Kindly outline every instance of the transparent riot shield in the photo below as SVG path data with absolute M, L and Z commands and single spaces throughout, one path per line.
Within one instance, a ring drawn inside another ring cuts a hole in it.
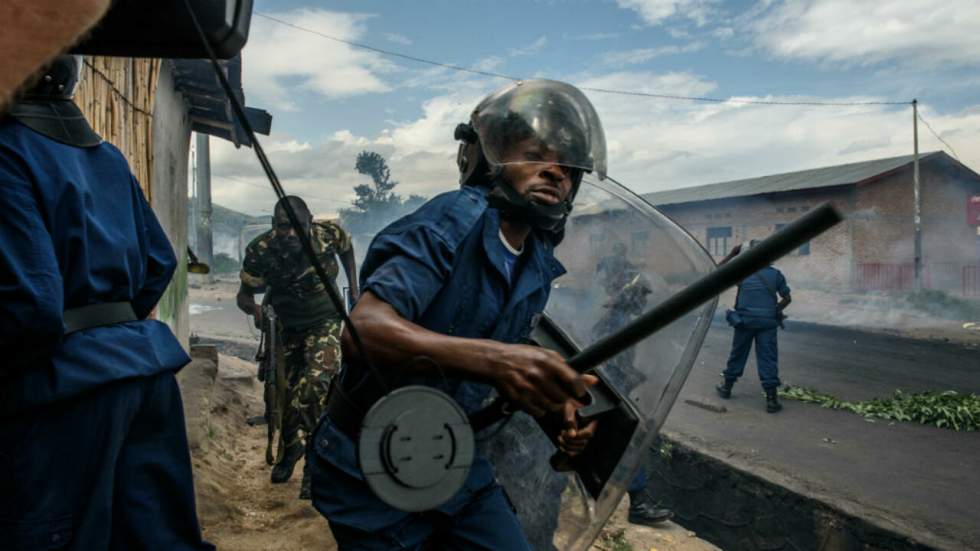
M 603 436 L 598 450 L 590 443 L 591 462 L 601 474 L 588 480 L 572 471 L 556 472 L 549 461 L 557 449 L 535 421 L 521 412 L 478 435 L 478 444 L 492 460 L 498 479 L 510 496 L 534 549 L 587 550 L 621 500 L 667 416 L 700 350 L 716 305 L 716 298 L 596 368 L 602 384 L 613 391 L 620 403 L 617 413 L 599 418 L 599 431 Z M 568 272 L 556 281 L 545 313 L 551 335 L 541 339 L 542 327 L 537 331 L 539 344 L 560 349 L 566 354 L 586 347 L 618 329 L 715 268 L 714 263 L 702 246 L 679 226 L 630 191 L 610 179 L 599 181 L 586 175 L 556 254 Z

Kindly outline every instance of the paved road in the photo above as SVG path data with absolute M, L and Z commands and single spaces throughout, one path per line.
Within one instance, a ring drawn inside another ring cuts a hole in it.
M 863 517 L 888 526 L 944 548 L 968 548 L 980 541 L 980 509 L 975 496 L 980 495 L 980 433 L 962 433 L 905 423 L 869 422 L 854 414 L 823 409 L 813 405 L 786 400 L 784 411 L 776 415 L 765 414 L 753 357 L 749 361 L 744 378 L 736 385 L 734 399 L 722 402 L 713 392 L 728 355 L 732 331 L 718 322 L 712 328 L 691 375 L 665 426 L 665 430 L 728 462 Z M 780 335 L 780 374 L 784 382 L 810 387 L 851 401 L 890 396 L 896 388 L 905 391 L 946 390 L 980 393 L 980 350 L 963 345 L 915 340 L 832 327 L 796 323 Z M 192 297 L 191 331 L 206 335 L 250 340 L 254 334 L 230 297 Z M 727 412 L 717 413 L 684 403 L 689 400 L 725 405 Z
M 717 323 L 712 328 L 693 371 L 664 429 L 725 461 L 857 514 L 945 549 L 972 548 L 980 541 L 980 509 L 975 496 L 980 495 L 980 435 L 905 423 L 869 422 L 857 415 L 787 400 L 784 411 L 774 415 L 765 413 L 753 357 L 731 400 L 719 400 L 713 390 L 728 354 L 732 330 Z M 980 351 L 967 346 L 914 340 L 823 326 L 799 324 L 780 334 L 780 375 L 784 382 L 807 386 L 851 401 L 891 395 L 896 388 L 905 391 L 946 390 L 980 393 Z M 729 411 L 718 413 L 685 403 L 685 399 L 725 406 Z

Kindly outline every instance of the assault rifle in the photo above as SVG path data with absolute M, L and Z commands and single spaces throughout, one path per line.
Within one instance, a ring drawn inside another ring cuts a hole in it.
M 267 425 L 267 438 L 266 459 L 267 465 L 275 465 L 282 454 L 284 445 L 281 436 L 283 404 L 286 388 L 284 358 L 277 315 L 270 304 L 262 304 L 263 318 L 262 335 L 256 359 L 260 362 L 258 379 L 264 383 L 265 418 Z

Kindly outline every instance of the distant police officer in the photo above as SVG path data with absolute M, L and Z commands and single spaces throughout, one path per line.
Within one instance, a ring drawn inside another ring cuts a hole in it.
M 479 409 L 494 390 L 533 415 L 556 414 L 566 427 L 557 440 L 570 454 L 583 450 L 595 430 L 595 424 L 575 429 L 575 401 L 595 379 L 574 372 L 556 352 L 519 343 L 527 341 L 533 319 L 544 310 L 553 280 L 566 271 L 553 256 L 584 171 L 605 171 L 605 142 L 595 111 L 581 92 L 566 84 L 550 81 L 524 81 L 491 94 L 476 107 L 469 124 L 457 128 L 457 138 L 464 141 L 459 158 L 464 187 L 438 196 L 380 232 L 369 249 L 361 273 L 363 292 L 351 315 L 367 354 L 391 387 L 409 383 L 429 385 L 447 392 L 467 414 Z M 441 549 L 523 550 L 529 548 L 519 522 L 484 456 L 478 453 L 461 490 L 441 506 L 418 514 L 392 508 L 373 494 L 358 463 L 355 447 L 361 416 L 384 392 L 346 330 L 344 334 L 345 366 L 317 434 L 313 451 L 313 505 L 327 517 L 340 549 L 417 549 L 429 544 Z
M 167 326 L 148 317 L 168 284 L 177 264 L 174 252 L 120 151 L 98 137 L 71 99 L 79 79 L 82 60 L 64 55 L 47 68 L 38 82 L 11 107 L 10 117 L 0 122 L 0 432 L 0 547 L 7 549 L 145 549 L 176 550 L 213 549 L 201 537 L 196 514 L 191 468 L 179 390 L 173 374 L 190 360 Z
M 643 313 L 648 301 L 647 296 L 652 292 L 641 273 L 641 266 L 630 261 L 627 255 L 627 246 L 618 240 L 611 248 L 611 254 L 600 259 L 595 271 L 603 277 L 608 300 L 603 306 L 606 310 L 592 330 L 595 338 L 600 339 L 626 326 L 629 321 Z M 647 477 L 645 467 L 641 467 L 628 486 L 629 501 L 628 522 L 639 525 L 654 526 L 669 520 L 673 515 L 671 510 L 658 507 L 647 490 Z M 636 372 L 633 363 L 635 359 L 635 348 L 631 347 L 605 362 L 606 372 L 625 379 Z M 626 387 L 633 388 L 642 381 L 625 380 Z
M 262 327 L 262 308 L 254 300 L 255 293 L 266 292 L 282 327 L 282 338 L 287 384 L 282 412 L 281 436 L 285 451 L 271 473 L 272 483 L 284 483 L 291 477 L 295 464 L 304 454 L 306 446 L 300 436 L 300 428 L 304 438 L 309 439 L 325 406 L 329 386 L 340 365 L 340 348 L 341 314 L 337 312 L 322 283 L 302 251 L 301 244 L 282 206 L 282 201 L 288 200 L 300 220 L 302 229 L 309 237 L 320 262 L 328 274 L 335 278 L 339 271 L 335 257 L 339 256 L 350 284 L 352 297 L 357 297 L 356 268 L 350 236 L 338 225 L 328 221 L 315 221 L 306 204 L 299 197 L 289 196 L 277 203 L 274 213 L 272 229 L 256 238 L 247 246 L 241 273 L 241 284 L 237 299 L 238 307 L 255 318 L 256 325 Z M 300 497 L 309 498 L 309 468 L 305 465 Z
M 724 381 L 716 388 L 721 398 L 730 399 L 733 385 L 743 373 L 752 344 L 755 343 L 757 367 L 760 380 L 766 395 L 766 410 L 770 413 L 778 412 L 782 407 L 778 400 L 777 390 L 779 386 L 777 332 L 784 318 L 783 311 L 791 302 L 790 289 L 783 274 L 773 266 L 768 266 L 742 281 L 738 286 L 734 311 L 730 311 L 727 317 L 734 330 L 733 344 L 727 366 L 723 373 Z M 741 246 L 736 246 L 722 262 L 727 262 L 741 251 Z M 757 242 L 752 241 L 750 247 Z

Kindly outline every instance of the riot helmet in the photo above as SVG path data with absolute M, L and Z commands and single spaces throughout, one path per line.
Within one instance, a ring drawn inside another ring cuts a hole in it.
M 81 79 L 81 73 L 83 66 L 83 57 L 76 55 L 63 55 L 56 58 L 36 74 L 36 82 L 19 93 L 15 102 L 10 108 L 9 115 L 20 123 L 45 136 L 64 144 L 76 147 L 95 147 L 103 141 L 90 125 L 79 107 L 72 101 Z
M 46 101 L 69 100 L 73 99 L 81 79 L 81 73 L 83 65 L 83 57 L 79 55 L 63 55 L 57 57 L 41 71 L 37 80 L 33 85 L 20 94 L 21 99 L 31 101 Z
M 491 188 L 490 204 L 498 208 L 506 215 L 523 219 L 532 225 L 546 231 L 560 233 L 569 214 L 584 172 L 594 173 L 601 181 L 606 175 L 606 148 L 603 129 L 593 106 L 580 90 L 566 83 L 542 79 L 515 82 L 491 94 L 481 101 L 473 112 L 469 123 L 459 125 L 454 136 L 462 142 L 457 159 L 463 185 L 481 185 Z M 530 165 L 558 165 L 571 181 L 571 191 L 562 201 L 553 204 L 543 202 L 521 195 L 503 176 L 505 166 Z M 534 143 L 535 156 L 528 156 L 522 144 Z

